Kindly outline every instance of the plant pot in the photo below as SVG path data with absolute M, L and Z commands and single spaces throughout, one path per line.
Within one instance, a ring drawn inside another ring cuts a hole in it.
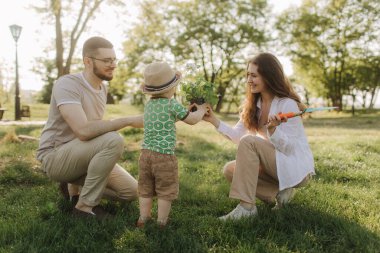
M 205 103 L 205 102 L 204 98 L 196 98 L 198 99 L 194 99 L 190 100 L 190 104 L 194 104 L 194 103 L 198 105 L 201 105 Z M 191 112 L 195 112 L 197 110 L 196 107 L 193 107 L 191 110 Z

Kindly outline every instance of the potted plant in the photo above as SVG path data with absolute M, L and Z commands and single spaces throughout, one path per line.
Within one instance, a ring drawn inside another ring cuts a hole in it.
M 208 81 L 201 75 L 199 71 L 195 71 L 193 66 L 189 67 L 186 68 L 191 68 L 187 75 L 181 83 L 180 87 L 181 91 L 181 94 L 187 102 L 191 104 L 195 103 L 199 105 L 204 103 L 208 103 L 212 106 L 216 104 L 218 100 L 218 97 L 216 87 L 214 83 Z

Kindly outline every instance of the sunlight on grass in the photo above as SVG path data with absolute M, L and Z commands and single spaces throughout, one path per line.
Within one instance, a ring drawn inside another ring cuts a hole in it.
M 139 214 L 137 201 L 124 205 L 107 201 L 101 202 L 105 207 L 116 212 L 116 219 L 103 223 L 92 220 L 73 220 L 67 212 L 67 203 L 59 196 L 56 183 L 50 181 L 39 169 L 40 165 L 34 158 L 38 142 L 12 142 L 12 138 L 21 134 L 39 137 L 42 126 L 12 127 L 0 126 L 0 183 L 0 252 L 188 252 L 376 252 L 380 247 L 380 147 L 380 121 L 379 112 L 363 114 L 353 117 L 346 113 L 318 114 L 304 121 L 309 142 L 315 158 L 316 175 L 307 187 L 300 189 L 288 207 L 275 212 L 262 202 L 258 202 L 259 217 L 236 222 L 221 223 L 215 217 L 226 214 L 238 203 L 228 198 L 229 185 L 221 173 L 221 169 L 226 162 L 235 159 L 236 146 L 221 135 L 210 124 L 202 122 L 192 127 L 181 122 L 177 124 L 177 154 L 180 170 L 180 197 L 174 202 L 169 226 L 162 231 L 153 223 L 141 230 L 134 227 Z M 137 178 L 138 172 L 138 159 L 144 130 L 127 128 L 120 131 L 127 145 L 119 163 Z M 107 108 L 106 118 L 140 114 L 143 108 L 121 105 L 112 105 Z M 32 105 L 32 119 L 39 120 L 46 119 L 47 105 Z M 221 118 L 232 125 L 237 122 L 239 116 L 220 114 Z M 158 212 L 156 204 L 153 209 L 153 216 Z

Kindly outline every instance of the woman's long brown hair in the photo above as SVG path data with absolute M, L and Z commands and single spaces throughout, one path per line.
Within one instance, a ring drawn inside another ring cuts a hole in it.
M 288 97 L 296 101 L 300 110 L 304 110 L 306 107 L 301 101 L 300 97 L 294 90 L 289 81 L 284 74 L 284 72 L 281 64 L 275 56 L 269 53 L 261 53 L 248 61 L 247 68 L 248 69 L 249 64 L 253 64 L 257 66 L 258 72 L 261 76 L 267 88 L 271 93 L 280 98 Z M 242 119 L 246 128 L 252 131 L 258 131 L 257 102 L 261 95 L 260 93 L 253 94 L 247 82 L 246 93 L 246 100 L 242 107 Z

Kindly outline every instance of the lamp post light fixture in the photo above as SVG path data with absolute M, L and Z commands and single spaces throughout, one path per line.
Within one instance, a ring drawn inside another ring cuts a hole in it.
M 16 74 L 15 87 L 15 120 L 19 120 L 21 119 L 20 102 L 20 93 L 19 84 L 18 65 L 18 59 L 17 46 L 17 42 L 20 36 L 22 28 L 21 26 L 15 24 L 10 26 L 10 30 L 13 37 L 15 41 L 16 49 L 16 55 L 15 66 L 16 64 L 15 70 Z

